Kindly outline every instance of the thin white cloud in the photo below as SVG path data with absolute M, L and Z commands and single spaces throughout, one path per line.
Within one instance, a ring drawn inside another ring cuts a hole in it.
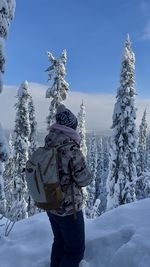
M 86 109 L 86 127 L 88 131 L 96 130 L 97 132 L 106 133 L 110 132 L 110 128 L 112 123 L 112 116 L 115 100 L 115 95 L 101 93 L 97 94 L 77 92 L 71 92 L 70 90 L 68 98 L 65 102 L 65 106 L 66 105 L 77 115 L 83 98 Z M 14 128 L 15 112 L 14 103 L 15 105 L 16 100 L 15 96 L 17 92 L 17 86 L 5 86 L 3 93 L 0 96 L 0 121 L 4 128 Z M 38 129 L 46 130 L 46 117 L 48 114 L 49 104 L 50 100 L 45 98 L 46 86 L 41 84 L 29 83 L 30 91 L 32 95 L 35 104 L 37 121 L 38 121 Z M 140 122 L 145 108 L 147 108 L 147 118 L 150 113 L 150 99 L 144 100 L 137 99 L 136 104 L 138 109 L 137 114 L 137 126 Z

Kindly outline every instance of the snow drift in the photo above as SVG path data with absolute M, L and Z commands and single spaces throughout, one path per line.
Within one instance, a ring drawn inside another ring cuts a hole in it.
M 86 247 L 85 258 L 80 267 L 150 267 L 150 199 L 146 199 L 134 203 L 121 206 L 104 214 L 98 218 L 93 220 L 86 220 Z M 42 213 L 16 223 L 10 235 L 6 238 L 3 233 L 3 228 L 0 227 L 1 234 L 0 243 L 0 267 L 49 267 L 49 257 L 52 240 L 52 233 L 46 213 Z

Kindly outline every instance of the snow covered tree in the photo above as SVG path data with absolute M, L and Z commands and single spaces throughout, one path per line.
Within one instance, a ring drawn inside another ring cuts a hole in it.
M 8 159 L 8 155 L 9 153 L 7 144 L 6 146 L 6 141 L 4 133 L 0 125 L 0 214 L 3 214 L 4 216 L 6 209 L 6 201 L 4 187 L 3 175 L 4 169 L 4 161 L 5 163 Z
M 6 200 L 4 188 L 3 173 L 4 169 L 4 165 L 5 164 L 1 163 L 0 168 L 0 214 L 3 214 L 4 215 L 6 211 Z
M 5 57 L 4 48 L 4 42 L 7 36 L 10 23 L 13 18 L 15 9 L 15 1 L 13 0 L 1 0 L 0 3 L 0 93 L 2 90 L 3 84 L 2 79 L 2 75 L 4 72 Z M 0 213 L 4 213 L 6 208 L 6 203 L 4 189 L 3 173 L 4 169 L 3 162 L 5 162 L 8 158 L 8 149 L 6 140 L 1 125 L 0 126 Z
M 47 52 L 48 58 L 51 64 L 46 71 L 48 72 L 48 81 L 52 81 L 52 83 L 51 87 L 47 89 L 46 94 L 46 98 L 52 98 L 49 109 L 49 114 L 47 118 L 47 127 L 49 128 L 51 124 L 55 122 L 56 109 L 59 104 L 64 100 L 67 98 L 67 94 L 69 89 L 69 85 L 65 80 L 66 72 L 65 67 L 67 59 L 67 55 L 66 50 L 63 50 L 63 51 L 60 58 L 56 59 L 50 52 Z
M 14 16 L 15 8 L 15 1 L 13 0 L 1 0 L 0 3 L 0 93 L 2 90 L 2 84 L 3 86 L 2 79 L 2 75 L 4 72 L 5 59 L 4 44 L 5 39 L 7 38 L 9 26 L 10 26 L 10 22 L 11 22 Z
M 0 93 L 2 90 L 3 85 L 2 80 L 2 75 L 4 72 L 5 57 L 4 50 L 4 43 L 3 38 L 0 37 Z
M 150 133 L 147 134 L 146 145 L 146 167 L 147 171 L 150 171 Z
M 138 156 L 137 167 L 137 171 L 138 177 L 139 175 L 141 179 L 136 183 L 136 195 L 137 199 L 141 199 L 145 197 L 145 192 L 144 194 L 145 189 L 144 189 L 146 185 L 148 180 L 146 178 L 145 180 L 145 175 L 142 175 L 143 172 L 146 172 L 147 167 L 146 163 L 146 150 L 147 132 L 147 127 L 146 114 L 146 110 L 145 110 L 143 115 L 141 123 L 139 129 L 138 149 Z M 146 183 L 145 185 L 143 184 Z M 147 178 L 147 175 L 146 176 Z
M 100 193 L 101 181 L 102 175 L 104 171 L 104 165 L 103 152 L 103 148 L 102 139 L 101 137 L 99 141 L 98 139 L 97 150 L 97 163 L 96 178 L 96 198 L 100 198 Z
M 14 157 L 14 148 L 13 143 L 12 136 L 10 133 L 9 142 L 9 158 L 5 165 L 3 177 L 4 179 L 4 184 L 6 199 L 6 214 L 5 214 L 8 219 L 9 217 L 9 213 L 11 209 L 12 203 L 13 190 L 14 180 L 13 181 L 14 177 L 15 166 Z
M 96 180 L 97 162 L 97 150 L 96 137 L 94 133 L 93 132 L 91 139 L 90 147 L 89 150 L 88 163 L 87 163 L 91 172 L 92 176 L 92 182 L 86 187 L 88 196 L 87 195 L 86 210 L 86 214 L 87 218 L 91 218 L 91 212 L 93 209 L 96 199 Z
M 150 172 L 148 171 L 144 171 L 140 174 L 142 175 L 139 175 L 137 180 L 135 184 L 136 184 L 136 196 L 138 200 L 146 198 L 149 198 L 150 196 Z
M 104 159 L 104 156 L 106 156 L 106 150 L 104 150 L 104 145 L 103 138 L 102 136 L 98 142 L 97 149 L 97 164 L 96 181 L 96 198 L 100 200 L 100 205 L 99 203 L 97 214 L 99 215 L 103 213 L 106 209 L 107 196 L 106 189 L 106 177 L 107 177 L 106 173 L 108 172 L 108 168 L 107 167 L 107 172 L 104 168 L 104 164 L 106 163 Z
M 106 211 L 107 201 L 107 195 L 106 184 L 108 173 L 108 165 L 109 161 L 108 154 L 108 146 L 109 148 L 108 141 L 108 137 L 103 136 L 98 140 L 97 149 L 97 162 L 96 181 L 96 198 L 101 200 L 98 208 L 97 214 L 100 215 Z
M 29 117 L 30 130 L 29 139 L 29 158 L 31 154 L 36 150 L 37 146 L 37 139 L 36 141 L 37 133 L 37 124 L 35 116 L 35 109 L 32 97 L 30 94 L 28 105 Z
M 103 158 L 104 172 L 108 172 L 109 164 L 109 156 L 110 142 L 110 137 L 106 136 L 103 136 L 102 139 L 103 153 Z
M 22 207 L 21 210 L 21 214 L 19 210 L 19 216 L 17 216 L 17 219 L 21 219 L 27 217 L 27 203 L 29 198 L 27 188 L 25 177 L 25 169 L 26 163 L 28 159 L 29 143 L 29 137 L 31 132 L 30 129 L 29 113 L 28 108 L 29 99 L 30 97 L 28 91 L 28 85 L 27 81 L 24 81 L 21 85 L 18 91 L 18 96 L 17 94 L 18 101 L 15 106 L 16 108 L 16 112 L 15 127 L 14 131 L 15 135 L 14 147 L 15 153 L 15 162 L 14 183 L 14 198 L 16 207 Z
M 134 74 L 135 70 L 135 57 L 133 52 L 132 52 L 130 39 L 128 35 L 125 45 L 125 48 L 122 63 L 121 75 L 120 82 L 120 86 L 117 93 L 117 100 L 114 109 L 111 141 L 110 156 L 110 162 L 108 179 L 107 184 L 107 189 L 108 193 L 107 200 L 107 209 L 111 209 L 116 207 L 119 205 L 134 201 L 135 199 L 135 190 L 133 181 L 137 178 L 136 168 L 137 154 L 137 141 L 135 119 L 136 119 L 135 96 L 136 95 Z
M 30 94 L 29 99 L 28 105 L 29 119 L 30 128 L 29 141 L 29 149 L 28 154 L 29 152 L 29 158 L 36 149 L 37 147 L 37 124 L 35 116 L 35 109 L 32 97 Z M 35 214 L 37 209 L 31 196 L 29 196 L 28 205 L 28 216 L 31 216 Z
M 86 137 L 85 119 L 86 114 L 85 109 L 85 107 L 83 103 L 83 100 L 82 103 L 80 106 L 80 110 L 78 114 L 78 127 L 77 129 L 80 136 L 81 137 L 80 148 L 82 152 L 86 159 L 87 153 Z
M 91 219 L 97 218 L 99 215 L 99 208 L 100 202 L 101 202 L 99 198 L 97 199 L 96 200 L 91 211 L 90 216 Z
M 86 136 L 85 119 L 86 114 L 85 109 L 85 107 L 83 103 L 83 99 L 82 102 L 80 106 L 80 110 L 78 114 L 78 126 L 77 130 L 79 134 L 81 139 L 80 144 L 80 148 L 86 160 L 87 153 Z M 86 187 L 84 187 L 83 190 L 83 195 L 84 209 L 86 205 L 87 197 L 88 197 Z
M 101 176 L 100 191 L 100 199 L 99 214 L 101 214 L 105 212 L 106 211 L 107 203 L 107 190 L 106 186 L 108 174 L 109 168 L 109 155 L 110 141 L 110 137 L 106 136 L 103 136 L 102 139 L 102 160 L 103 164 L 102 165 L 103 167 Z
M 9 144 L 8 142 L 9 146 L 9 158 L 5 165 L 4 177 L 6 177 L 10 179 L 10 176 L 11 178 L 14 172 L 14 148 L 12 135 L 10 132 L 9 140 Z M 7 178 L 5 181 L 5 182 L 7 186 L 7 181 L 6 183 Z M 8 183 L 9 185 L 9 180 Z
M 11 209 L 9 213 L 9 219 L 13 222 L 15 222 L 23 219 L 28 217 L 27 210 L 27 204 L 26 200 L 22 197 L 23 198 L 13 201 L 13 203 L 11 207 Z
M 150 198 L 150 173 L 148 172 L 143 172 L 141 176 L 142 176 L 141 179 L 143 183 L 142 182 L 143 186 L 141 192 L 141 198 Z
M 147 170 L 146 169 L 146 148 L 147 132 L 147 127 L 146 114 L 146 110 L 145 110 L 143 115 L 139 130 L 139 134 L 138 147 L 138 155 L 137 172 L 139 176 L 143 171 Z
M 16 6 L 16 0 L 7 0 L 9 13 L 8 18 L 9 22 L 8 24 L 9 26 L 12 19 L 13 21 Z

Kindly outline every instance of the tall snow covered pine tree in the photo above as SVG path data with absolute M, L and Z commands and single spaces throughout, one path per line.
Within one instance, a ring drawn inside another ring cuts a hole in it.
M 87 154 L 86 136 L 85 118 L 86 116 L 85 107 L 82 99 L 82 102 L 80 106 L 80 110 L 78 114 L 78 127 L 77 129 L 81 139 L 80 146 L 80 148 L 85 158 L 86 158 Z
M 27 205 L 29 197 L 25 178 L 25 169 L 26 163 L 28 159 L 29 144 L 30 128 L 29 114 L 28 107 L 29 99 L 30 97 L 28 91 L 28 82 L 24 81 L 21 85 L 18 91 L 18 96 L 17 94 L 18 101 L 15 106 L 16 108 L 16 112 L 15 127 L 14 131 L 15 135 L 14 147 L 15 153 L 15 163 L 16 165 L 14 175 L 14 208 L 17 207 L 16 209 L 16 216 L 15 220 L 19 220 L 27 217 Z M 19 210 L 17 210 L 18 207 Z
M 35 114 L 35 109 L 32 97 L 30 94 L 29 99 L 28 105 L 29 119 L 30 128 L 29 141 L 29 158 L 31 154 L 36 150 L 37 146 L 37 124 Z
M 37 147 L 37 125 L 35 113 L 35 108 L 32 96 L 29 94 L 28 104 L 29 120 L 30 129 L 29 140 L 29 147 L 28 154 L 29 158 L 36 149 Z M 37 213 L 37 209 L 31 196 L 29 196 L 28 202 L 28 206 L 27 210 L 28 212 L 28 216 L 31 216 Z
M 15 8 L 15 0 L 1 0 L 0 3 L 0 94 L 1 92 L 3 87 L 2 76 L 4 74 L 5 56 L 4 48 L 5 40 L 8 34 L 8 29 L 12 20 L 14 16 Z M 6 204 L 4 188 L 3 173 L 4 169 L 3 162 L 5 162 L 8 158 L 8 149 L 6 140 L 1 125 L 0 126 L 0 213 L 2 213 L 4 214 L 6 208 Z
M 13 196 L 14 182 L 13 178 L 14 179 L 15 164 L 14 157 L 14 147 L 12 135 L 10 133 L 9 140 L 9 158 L 5 165 L 4 170 L 3 176 L 4 180 L 5 193 L 6 197 L 6 212 L 5 214 L 7 218 L 10 218 L 10 213 L 13 201 Z
M 47 89 L 46 94 L 46 98 L 52 98 L 49 109 L 49 114 L 47 118 L 47 126 L 48 130 L 51 124 L 52 125 L 55 121 L 56 108 L 61 102 L 67 98 L 68 91 L 69 89 L 69 85 L 65 80 L 66 72 L 65 67 L 67 59 L 67 54 L 66 50 L 63 50 L 63 51 L 60 58 L 56 59 L 50 52 L 47 52 L 48 58 L 51 64 L 46 71 L 48 72 L 48 81 L 52 81 L 52 83 L 51 87 Z
M 77 130 L 79 134 L 81 139 L 80 144 L 80 149 L 82 152 L 86 160 L 87 153 L 86 136 L 85 118 L 86 116 L 85 107 L 82 99 L 82 102 L 80 106 L 80 110 L 78 114 L 78 125 Z M 88 195 L 87 192 L 86 187 L 83 187 L 83 196 L 84 210 L 85 212 L 85 208 Z
M 143 171 L 147 170 L 146 169 L 146 148 L 147 132 L 147 127 L 148 127 L 146 119 L 146 110 L 145 110 L 143 115 L 141 123 L 139 128 L 139 132 L 138 147 L 138 155 L 137 172 L 139 176 Z
M 131 202 L 135 200 L 135 193 L 134 182 L 137 178 L 136 166 L 137 156 L 137 138 L 135 121 L 136 117 L 135 98 L 136 93 L 135 86 L 135 80 L 134 76 L 135 68 L 135 56 L 133 52 L 132 52 L 130 39 L 129 34 L 125 43 L 125 48 L 122 63 L 120 82 L 117 94 L 117 100 L 114 109 L 111 141 L 110 156 L 109 173 L 107 183 L 107 189 L 108 193 L 107 198 L 107 209 L 111 209 L 116 207 L 119 205 Z
M 3 84 L 2 80 L 2 76 L 4 72 L 5 58 L 5 47 L 4 49 L 5 42 L 6 37 L 7 39 L 8 31 L 9 27 L 12 20 L 14 16 L 15 8 L 16 5 L 15 0 L 1 0 L 0 3 L 0 93 L 2 90 Z
M 91 218 L 91 217 L 93 213 L 94 206 L 96 199 L 96 181 L 97 163 L 97 146 L 95 133 L 93 131 L 91 138 L 88 154 L 88 159 L 87 163 L 91 172 L 92 176 L 92 182 L 86 187 L 87 193 L 86 210 L 85 208 L 87 218 Z

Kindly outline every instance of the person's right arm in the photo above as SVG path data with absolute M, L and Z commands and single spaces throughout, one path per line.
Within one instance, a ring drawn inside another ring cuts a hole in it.
M 84 157 L 83 154 L 77 146 L 75 149 L 74 147 L 74 155 L 72 159 L 73 163 L 74 175 L 74 179 L 78 186 L 83 187 L 84 187 L 90 184 L 92 180 L 92 176 L 88 168 Z

